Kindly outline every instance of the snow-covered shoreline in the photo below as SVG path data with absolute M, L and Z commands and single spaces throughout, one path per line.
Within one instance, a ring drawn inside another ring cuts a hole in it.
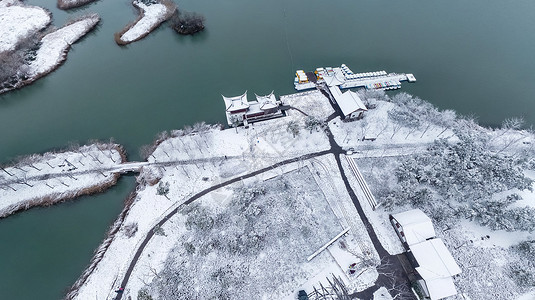
M 72 9 L 75 8 L 80 7 L 93 2 L 98 1 L 96 0 L 58 0 L 57 3 L 58 8 L 64 10 Z
M 171 17 L 176 10 L 176 6 L 172 1 L 162 0 L 157 3 L 148 5 L 143 3 L 140 1 L 133 1 L 132 5 L 138 9 L 140 14 L 136 21 L 128 25 L 121 31 L 115 34 L 115 41 L 120 45 L 125 45 L 139 40 L 147 36 L 151 32 Z
M 56 153 L 50 152 L 44 154 L 25 157 L 18 163 L 12 166 L 1 168 L 0 181 L 0 218 L 6 217 L 18 211 L 37 206 L 46 206 L 85 195 L 101 192 L 112 186 L 118 181 L 119 173 L 113 170 L 127 159 L 121 146 L 114 144 L 93 144 L 69 151 Z
M 30 65 L 30 79 L 26 80 L 32 82 L 45 75 L 53 71 L 61 65 L 66 60 L 68 51 L 73 43 L 74 43 L 94 28 L 100 22 L 100 18 L 98 14 L 90 14 L 79 19 L 53 32 L 48 34 L 41 39 L 42 44 L 38 51 L 37 50 L 36 58 Z
M 24 58 L 12 62 L 12 72 L 3 75 L 7 77 L 5 82 L 0 82 L 0 93 L 24 87 L 55 70 L 64 63 L 71 45 L 92 30 L 100 21 L 99 14 L 90 14 L 81 17 L 69 23 L 58 29 L 43 36 L 32 60 Z M 12 50 L 16 48 L 22 41 L 33 36 L 37 39 L 41 36 L 36 32 L 47 27 L 51 20 L 51 14 L 41 7 L 28 7 L 17 1 L 3 0 L 0 4 L 0 54 L 13 56 Z M 22 49 L 26 52 L 31 49 Z M 20 27 L 21 23 L 26 25 Z
M 429 146 L 438 142 L 460 144 L 461 131 L 483 133 L 482 128 L 446 112 L 433 111 L 435 118 L 415 126 L 406 119 L 395 118 L 400 109 L 415 109 L 408 106 L 410 96 L 401 93 L 396 101 L 378 100 L 363 119 L 348 123 L 332 116 L 334 111 L 327 99 L 318 90 L 280 97 L 291 108 L 285 117 L 252 124 L 248 127 L 224 129 L 217 125 L 200 124 L 160 134 L 152 146 L 146 149 L 147 161 L 124 164 L 125 158 L 118 159 L 112 148 L 95 148 L 68 152 L 55 157 L 44 155 L 23 160 L 18 165 L 0 170 L 0 199 L 4 199 L 3 194 L 25 196 L 24 190 L 50 191 L 60 189 L 76 190 L 87 183 L 105 184 L 123 171 L 140 170 L 136 189 L 125 202 L 125 206 L 96 251 L 89 265 L 67 293 L 65 299 L 113 298 L 118 287 L 124 288 L 123 296 L 135 298 L 140 292 L 159 295 L 150 282 L 163 271 L 169 253 L 183 244 L 174 245 L 184 233 L 184 219 L 190 215 L 174 214 L 194 201 L 220 213 L 233 198 L 236 190 L 245 186 L 252 188 L 272 179 L 278 180 L 290 174 L 294 179 L 310 171 L 313 180 L 307 179 L 311 186 L 319 187 L 322 197 L 296 193 L 284 199 L 304 197 L 306 201 L 321 199 L 330 207 L 336 219 L 329 219 L 340 229 L 351 228 L 345 239 L 325 248 L 322 260 L 295 263 L 303 272 L 285 287 L 265 292 L 264 297 L 294 299 L 293 289 L 311 290 L 330 274 L 336 274 L 351 292 L 360 291 L 377 284 L 377 276 L 385 276 L 375 263 L 382 259 L 357 210 L 345 186 L 351 186 L 379 242 L 390 255 L 401 253 L 403 249 L 388 220 L 388 214 L 407 207 L 380 207 L 376 210 L 366 202 L 361 185 L 352 175 L 351 158 L 358 161 L 379 203 L 386 201 L 377 190 L 377 185 L 390 186 L 382 181 L 384 174 L 395 175 L 395 161 L 427 152 Z M 526 232 L 516 234 L 514 241 L 509 233 L 490 232 L 488 228 L 463 226 L 443 229 L 439 234 L 462 266 L 467 266 L 476 255 L 487 255 L 498 263 L 500 253 L 512 253 L 507 247 L 533 237 Z M 519 155 L 532 151 L 535 137 L 523 131 L 508 129 L 495 130 L 485 129 L 492 143 L 492 149 L 498 152 L 511 151 Z M 464 274 L 456 279 L 460 291 L 468 297 L 472 290 L 468 290 L 469 281 Z M 360 264 L 363 272 L 355 276 L 349 275 L 347 267 L 353 262 Z M 490 282 L 501 276 L 513 282 L 504 271 L 484 282 Z M 532 201 L 534 193 L 524 191 L 526 200 Z M 345 160 L 340 150 L 340 146 L 349 149 Z M 527 170 L 527 175 L 534 177 L 535 172 Z M 232 256 L 220 258 L 223 263 Z M 280 222 L 268 227 L 276 229 Z M 324 258 L 329 251 L 330 262 Z M 344 179 L 340 170 L 349 178 Z M 520 293 L 510 292 L 515 297 Z M 472 271 L 466 271 L 468 278 Z
M 17 0 L 2 0 L 0 4 L 0 53 L 6 51 L 12 51 L 20 42 L 34 33 L 47 27 L 50 23 L 52 19 L 51 13 L 45 9 L 37 6 L 29 6 Z

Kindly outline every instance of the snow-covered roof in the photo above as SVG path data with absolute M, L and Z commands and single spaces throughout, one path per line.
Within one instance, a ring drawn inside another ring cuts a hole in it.
M 340 68 L 334 68 L 333 70 L 334 74 L 332 75 L 328 75 L 324 76 L 325 83 L 330 87 L 340 85 L 344 83 L 345 82 L 345 78 Z
M 415 268 L 422 278 L 426 283 L 430 297 L 433 300 L 441 299 L 450 296 L 455 295 L 457 292 L 453 283 L 452 276 L 459 274 L 462 272 L 449 251 L 443 242 L 440 238 L 435 238 L 411 246 L 410 249 L 416 260 L 419 266 Z
M 228 112 L 230 112 L 238 110 L 245 109 L 249 108 L 249 104 L 247 98 L 247 91 L 245 91 L 245 93 L 240 96 L 230 97 L 226 97 L 222 95 L 223 98 L 225 103 L 227 113 Z
M 277 100 L 275 96 L 273 90 L 269 95 L 261 96 L 255 94 L 257 100 L 260 105 L 260 109 L 264 110 L 276 108 L 278 106 L 276 102 Z
M 347 116 L 355 112 L 360 110 L 365 111 L 367 110 L 366 106 L 363 103 L 357 93 L 351 91 L 347 91 L 343 93 L 340 90 L 337 86 L 329 86 L 329 89 L 335 100 L 345 116 Z
M 415 209 L 392 215 L 392 216 L 402 227 L 405 237 L 407 244 L 410 246 L 414 244 L 420 243 L 428 239 L 436 237 L 436 235 L 431 219 L 424 213 L 418 209 Z

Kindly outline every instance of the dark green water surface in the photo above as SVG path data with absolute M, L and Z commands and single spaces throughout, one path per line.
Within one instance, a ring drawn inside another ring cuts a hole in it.
M 206 17 L 206 31 L 193 37 L 178 36 L 164 25 L 141 41 L 122 47 L 115 45 L 112 34 L 137 17 L 130 2 L 125 0 L 101 0 L 82 9 L 66 12 L 56 9 L 54 0 L 28 0 L 29 4 L 45 6 L 53 13 L 54 25 L 60 26 L 68 19 L 84 13 L 97 12 L 102 16 L 101 26 L 72 47 L 65 65 L 48 76 L 23 89 L 0 96 L 0 162 L 7 162 L 18 156 L 66 147 L 72 141 L 84 143 L 92 139 L 114 139 L 125 146 L 132 160 L 139 159 L 138 150 L 141 145 L 150 143 L 158 132 L 178 128 L 201 121 L 211 123 L 224 122 L 222 95 L 233 96 L 248 90 L 250 95 L 274 92 L 278 95 L 293 93 L 293 78 L 295 69 L 312 70 L 319 66 L 337 66 L 344 62 L 356 72 L 384 70 L 391 72 L 415 73 L 418 83 L 404 84 L 402 90 L 426 99 L 443 109 L 454 109 L 461 114 L 476 114 L 483 125 L 498 125 L 507 117 L 523 116 L 529 124 L 535 124 L 535 37 L 534 1 L 477 0 L 467 1 L 395 1 L 379 0 L 307 1 L 187 0 L 176 3 L 185 10 L 199 12 Z M 80 199 L 45 209 L 33 209 L 0 221 L 0 299 L 59 299 L 65 288 L 74 282 L 88 263 L 92 253 L 120 210 L 124 199 L 133 188 L 135 181 L 130 177 L 105 194 Z

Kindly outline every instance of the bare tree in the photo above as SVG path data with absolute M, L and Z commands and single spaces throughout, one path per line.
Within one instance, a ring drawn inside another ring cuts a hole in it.
M 291 120 L 287 125 L 287 132 L 291 133 L 292 134 L 294 138 L 298 135 L 299 135 L 300 130 L 300 126 L 299 125 L 295 120 Z

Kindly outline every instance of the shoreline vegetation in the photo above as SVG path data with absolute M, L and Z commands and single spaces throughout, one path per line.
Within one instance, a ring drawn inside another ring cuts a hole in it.
M 86 282 L 89 277 L 100 263 L 108 249 L 111 245 L 115 237 L 121 228 L 128 213 L 130 209 L 134 203 L 134 201 L 137 196 L 137 186 L 136 190 L 131 193 L 126 199 L 124 203 L 124 207 L 117 218 L 108 230 L 106 234 L 106 238 L 103 240 L 95 251 L 88 265 L 80 276 L 75 282 L 68 290 L 64 298 L 67 300 L 71 300 L 76 298 L 80 289 Z
M 100 23 L 100 16 L 96 14 L 90 14 L 76 18 L 57 30 L 51 25 L 52 13 L 42 7 L 26 5 L 19 0 L 0 0 L 0 64 L 0 94 L 29 85 L 40 78 L 54 71 L 66 61 L 68 52 L 73 44 L 95 28 Z M 193 34 L 204 29 L 204 17 L 191 13 L 179 14 L 176 4 L 171 0 L 136 0 L 131 3 L 139 12 L 138 18 L 133 22 L 120 31 L 114 34 L 114 39 L 118 45 L 122 46 L 142 39 L 166 21 L 171 19 L 171 27 L 180 34 Z M 83 6 L 96 0 L 58 0 L 58 7 L 63 10 Z
M 94 144 L 78 147 L 71 147 L 69 151 L 59 152 L 48 152 L 41 155 L 32 155 L 20 158 L 18 162 L 10 166 L 0 166 L 0 219 L 7 217 L 17 212 L 39 206 L 48 206 L 84 195 L 89 195 L 102 192 L 115 184 L 121 175 L 114 168 L 119 166 L 126 161 L 126 153 L 121 145 L 110 143 L 94 143 Z
M 67 54 L 73 44 L 96 27 L 100 20 L 99 14 L 90 14 L 79 17 L 67 23 L 62 27 L 55 30 L 49 26 L 52 18 L 51 13 L 41 7 L 27 6 L 16 0 L 5 0 L 0 3 L 0 31 L 3 42 L 0 46 L 0 62 L 3 68 L 0 73 L 0 94 L 29 85 L 40 78 L 52 72 L 64 63 L 67 58 Z M 26 22 L 28 26 L 18 26 Z
M 93 2 L 98 1 L 96 0 L 58 0 L 57 2 L 57 6 L 59 9 L 66 10 L 80 7 Z
M 136 41 L 141 40 L 162 24 L 173 16 L 177 10 L 177 6 L 170 0 L 141 0 L 139 1 L 133 1 L 132 5 L 138 10 L 139 14 L 138 18 L 133 22 L 120 31 L 114 34 L 114 38 L 117 44 L 123 46 Z

